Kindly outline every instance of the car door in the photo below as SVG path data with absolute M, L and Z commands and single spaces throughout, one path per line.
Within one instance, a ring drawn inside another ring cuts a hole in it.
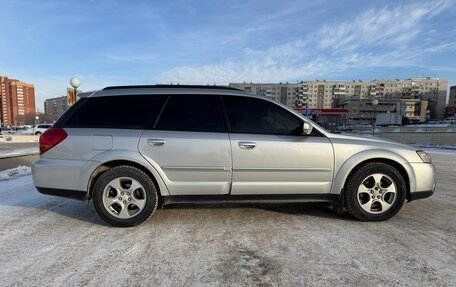
M 334 157 L 332 145 L 328 139 L 315 130 L 309 135 L 302 135 L 303 120 L 280 106 L 267 100 L 253 97 L 224 96 L 223 100 L 229 123 L 233 163 L 233 173 L 231 194 L 320 194 L 329 193 L 331 186 L 333 174 Z
M 192 95 L 171 95 L 164 107 L 154 127 L 144 131 L 139 144 L 139 150 L 146 159 L 159 170 L 169 190 L 172 195 L 188 195 L 229 194 L 231 179 L 231 152 L 229 139 L 226 128 L 226 121 L 224 116 L 220 97 L 215 95 Z

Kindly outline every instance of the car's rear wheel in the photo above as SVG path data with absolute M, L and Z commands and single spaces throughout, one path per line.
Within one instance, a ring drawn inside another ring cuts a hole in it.
M 406 197 L 406 183 L 403 177 L 399 171 L 393 167 L 387 164 L 379 162 L 372 162 L 364 165 L 357 169 L 353 173 L 348 179 L 345 186 L 344 195 L 345 208 L 351 215 L 360 220 L 365 221 L 381 221 L 389 219 L 395 215 L 402 207 Z
M 119 166 L 108 170 L 101 175 L 97 180 L 93 189 L 93 198 L 94 206 L 97 212 L 102 219 L 111 225 L 121 227 L 128 227 L 138 225 L 146 220 L 156 211 L 158 204 L 158 193 L 154 183 L 149 176 L 139 169 L 131 166 Z
M 39 136 L 43 133 L 40 132 L 36 132 L 35 135 Z

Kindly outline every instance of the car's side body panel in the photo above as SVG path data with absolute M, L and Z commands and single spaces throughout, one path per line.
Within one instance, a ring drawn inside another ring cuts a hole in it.
M 92 160 L 99 162 L 98 167 L 113 161 L 121 161 L 132 162 L 145 168 L 151 173 L 158 185 L 159 191 L 162 196 L 169 196 L 170 194 L 168 188 L 163 179 L 163 174 L 159 172 L 159 167 L 155 162 L 150 162 L 144 158 L 141 154 L 135 151 L 125 150 L 113 150 L 107 151 L 97 154 Z M 86 190 L 90 187 L 87 185 Z
M 386 150 L 376 149 L 365 149 L 367 150 L 360 151 L 355 154 L 350 156 L 343 161 L 337 159 L 341 165 L 336 174 L 334 180 L 333 185 L 331 189 L 331 193 L 336 194 L 340 193 L 348 176 L 353 169 L 361 163 L 365 161 L 377 159 L 381 161 L 383 159 L 391 160 L 395 162 L 400 164 L 404 163 L 403 158 L 399 155 L 392 152 Z
M 230 134 L 233 159 L 233 180 L 231 194 L 320 194 L 329 193 L 333 176 L 334 158 L 332 144 L 325 136 L 292 136 L 248 134 Z M 255 145 L 252 149 L 243 147 L 244 143 L 251 143 Z
M 40 159 L 33 164 L 33 177 L 35 185 L 39 187 L 54 188 L 60 188 L 66 190 L 89 191 L 89 184 L 93 175 L 97 168 L 107 162 L 124 160 L 134 162 L 148 169 L 154 176 L 163 195 L 167 195 L 168 191 L 158 172 L 138 152 L 138 145 L 142 130 L 109 129 L 69 128 L 64 128 L 68 135 L 68 137 L 58 145 L 41 155 Z
M 231 152 L 229 139 L 227 133 L 192 132 L 149 130 L 145 130 L 140 140 L 138 147 L 139 151 L 149 163 L 155 166 L 162 176 L 171 195 L 188 195 L 229 194 L 231 182 Z
M 344 135 L 330 135 L 329 138 L 333 144 L 335 156 L 335 171 L 333 185 L 331 189 L 331 194 L 337 194 L 341 192 L 347 178 L 352 170 L 362 162 L 370 160 L 390 160 L 402 166 L 407 174 L 409 182 L 410 193 L 429 190 L 433 189 L 435 174 L 435 167 L 431 164 L 424 164 L 421 159 L 417 156 L 416 151 L 413 147 L 408 146 L 392 142 L 387 142 L 379 139 L 371 138 L 360 138 Z M 415 164 L 422 170 L 423 175 L 417 178 Z M 423 174 L 428 172 L 428 176 Z

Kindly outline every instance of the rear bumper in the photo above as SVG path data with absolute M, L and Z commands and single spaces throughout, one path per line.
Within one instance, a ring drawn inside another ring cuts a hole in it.
M 82 200 L 82 201 L 87 200 L 87 192 L 84 191 L 72 190 L 57 189 L 51 188 L 36 187 L 36 188 L 39 192 L 43 194 L 56 196 L 69 198 L 73 199 Z
M 88 187 L 88 183 L 93 172 L 99 165 L 101 163 L 94 161 L 66 160 L 57 159 L 41 158 L 32 164 L 32 176 L 34 184 L 37 188 L 53 190 L 63 190 L 78 191 L 87 193 Z

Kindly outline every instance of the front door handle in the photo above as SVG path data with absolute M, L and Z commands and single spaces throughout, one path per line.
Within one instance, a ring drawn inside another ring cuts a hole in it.
M 164 145 L 166 141 L 163 139 L 147 139 L 147 144 L 151 146 L 160 146 Z
M 254 149 L 256 147 L 256 143 L 254 142 L 246 142 L 242 141 L 238 143 L 239 147 L 242 149 L 247 149 L 245 150 Z

